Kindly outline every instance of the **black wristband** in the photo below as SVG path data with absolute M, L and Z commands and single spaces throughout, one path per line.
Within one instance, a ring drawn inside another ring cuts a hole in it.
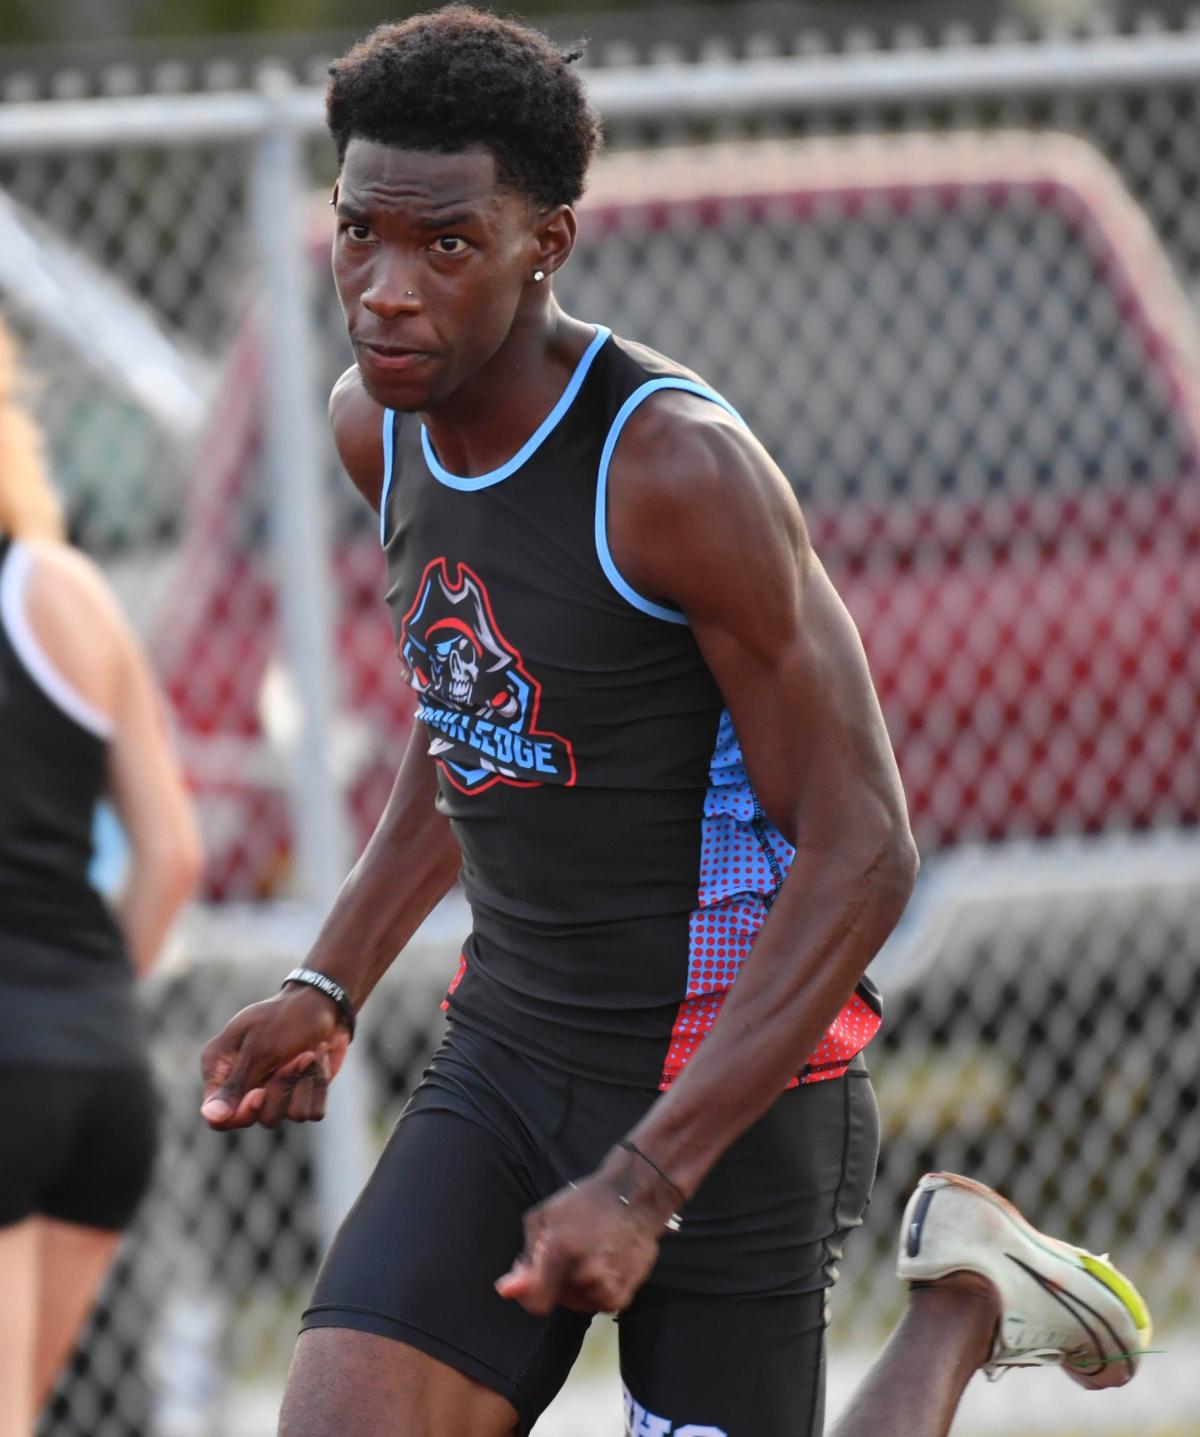
M 684 1205 L 687 1200 L 685 1193 L 657 1164 L 628 1139 L 622 1139 L 617 1142 L 618 1147 L 639 1158 L 654 1170 L 663 1181 L 677 1194 L 680 1206 Z
M 355 1011 L 345 990 L 334 980 L 315 970 L 303 967 L 297 967 L 286 976 L 281 987 L 293 982 L 315 988 L 332 1001 L 337 1008 L 350 1037 L 354 1036 L 356 1021 Z

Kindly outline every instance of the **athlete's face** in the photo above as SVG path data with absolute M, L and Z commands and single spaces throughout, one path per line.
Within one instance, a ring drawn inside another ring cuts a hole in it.
M 529 200 L 497 186 L 494 157 L 482 147 L 451 155 L 396 148 L 356 138 L 347 148 L 335 196 L 337 226 L 333 252 L 334 278 L 365 389 L 380 405 L 404 411 L 422 410 L 446 398 L 495 355 L 509 333 L 540 257 L 536 211 Z

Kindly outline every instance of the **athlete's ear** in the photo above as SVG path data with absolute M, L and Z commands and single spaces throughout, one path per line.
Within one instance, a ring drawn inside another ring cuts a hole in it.
M 329 203 L 331 206 L 336 207 L 338 201 L 340 190 L 340 178 L 334 182 Z
M 546 275 L 552 274 L 566 262 L 572 252 L 577 234 L 577 221 L 573 210 L 568 205 L 560 205 L 543 213 L 538 219 L 534 234 L 536 248 L 532 271 L 540 271 Z

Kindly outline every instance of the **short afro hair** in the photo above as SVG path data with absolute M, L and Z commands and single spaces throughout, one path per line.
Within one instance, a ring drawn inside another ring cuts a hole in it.
M 599 122 L 571 65 L 581 52 L 562 53 L 538 30 L 460 3 L 379 27 L 331 66 L 326 98 L 327 121 L 340 164 L 353 137 L 397 147 L 453 154 L 480 145 L 493 153 L 499 182 L 545 208 L 575 203 L 583 192 L 588 165 L 599 143 Z

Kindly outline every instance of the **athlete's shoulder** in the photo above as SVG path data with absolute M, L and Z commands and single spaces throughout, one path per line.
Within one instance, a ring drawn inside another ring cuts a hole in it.
M 686 366 L 647 345 L 613 334 L 608 347 L 618 362 L 626 366 L 635 382 L 649 384 L 661 380 L 676 379 L 709 391 L 710 387 L 700 375 Z
M 616 362 L 627 369 L 626 386 L 631 388 L 629 412 L 622 417 L 618 457 L 622 468 L 646 466 L 667 489 L 681 487 L 691 494 L 706 474 L 719 483 L 721 476 L 744 466 L 773 468 L 765 452 L 728 401 L 699 373 L 642 343 L 613 336 Z
M 609 525 L 615 542 L 631 554 L 653 535 L 674 534 L 681 545 L 694 541 L 752 545 L 775 533 L 786 536 L 791 544 L 804 543 L 804 525 L 793 489 L 760 442 L 732 408 L 701 380 L 651 389 L 628 416 L 613 452 L 609 477 Z M 672 364 L 672 374 L 691 374 Z
M 746 588 L 739 578 L 749 568 L 793 588 L 812 555 L 806 528 L 795 494 L 778 467 L 742 421 L 711 400 L 693 392 L 665 389 L 655 392 L 634 412 L 617 445 L 610 472 L 607 513 L 610 553 L 619 572 L 637 594 L 685 613 L 694 626 L 699 620 L 726 630 L 743 622 Z
M 681 384 L 665 383 L 646 392 L 624 422 L 613 460 L 614 478 L 630 475 L 641 496 L 666 503 L 683 502 L 693 505 L 700 499 L 719 500 L 726 490 L 743 495 L 748 487 L 791 495 L 790 487 L 760 442 L 724 398 L 691 372 L 674 365 L 668 378 L 681 379 Z
M 384 480 L 383 422 L 385 411 L 365 390 L 357 365 L 351 365 L 337 380 L 330 395 L 329 408 L 330 423 L 338 455 L 351 480 L 371 505 L 378 511 Z

